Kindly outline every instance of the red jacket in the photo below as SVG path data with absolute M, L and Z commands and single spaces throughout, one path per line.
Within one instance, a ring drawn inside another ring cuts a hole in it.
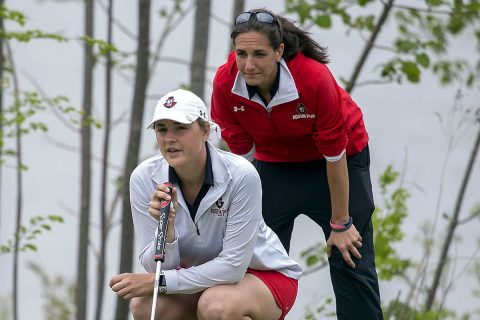
M 289 61 L 281 60 L 279 89 L 267 107 L 257 95 L 249 99 L 244 78 L 239 74 L 235 61 L 235 52 L 229 55 L 228 61 L 218 69 L 214 80 L 211 104 L 211 118 L 221 127 L 221 135 L 233 153 L 245 155 L 255 146 L 254 157 L 259 160 L 273 162 L 299 162 L 338 156 L 346 149 L 347 155 L 356 154 L 368 144 L 368 135 L 364 125 L 362 112 L 346 91 L 339 86 L 326 66 L 299 53 Z

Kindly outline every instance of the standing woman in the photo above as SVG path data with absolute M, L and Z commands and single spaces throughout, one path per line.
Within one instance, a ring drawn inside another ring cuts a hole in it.
M 235 50 L 230 54 L 226 63 L 219 68 L 214 80 L 211 108 L 212 119 L 220 126 L 222 136 L 232 152 L 241 155 L 254 162 L 262 180 L 263 198 L 262 212 L 265 221 L 277 234 L 288 252 L 295 218 L 301 214 L 307 215 L 322 228 L 327 242 L 331 278 L 336 298 L 337 315 L 339 319 L 382 319 L 378 281 L 374 261 L 373 232 L 371 218 L 374 208 L 369 169 L 370 164 L 367 134 L 360 109 L 347 93 L 336 82 L 326 65 L 328 61 L 326 50 L 290 21 L 265 9 L 258 9 L 237 15 L 231 36 Z
M 264 223 L 261 212 L 261 183 L 257 171 L 248 161 L 237 155 L 216 149 L 208 141 L 210 130 L 206 107 L 202 100 L 191 92 L 180 89 L 167 94 L 158 101 L 153 118 L 148 127 L 154 129 L 161 153 L 141 163 L 133 172 L 130 181 L 130 196 L 136 241 L 140 253 L 139 260 L 148 273 L 128 273 L 115 276 L 110 281 L 111 289 L 125 299 L 132 299 L 131 309 L 135 319 L 150 319 L 156 264 L 154 260 L 156 233 L 162 200 L 171 201 L 173 205 L 169 214 L 164 261 L 159 283 L 159 295 L 156 306 L 156 319 L 179 320 L 197 319 L 202 320 L 230 319 L 235 320 L 272 320 L 283 319 L 294 303 L 297 291 L 297 280 L 301 274 L 300 266 L 289 257 L 278 238 Z M 173 183 L 172 197 L 168 195 L 165 181 Z

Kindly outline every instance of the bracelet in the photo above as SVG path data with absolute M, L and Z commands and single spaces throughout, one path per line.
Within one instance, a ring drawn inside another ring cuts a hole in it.
M 353 224 L 353 219 L 350 215 L 348 222 L 344 224 L 334 224 L 330 219 L 330 226 L 334 232 L 343 232 L 348 230 Z

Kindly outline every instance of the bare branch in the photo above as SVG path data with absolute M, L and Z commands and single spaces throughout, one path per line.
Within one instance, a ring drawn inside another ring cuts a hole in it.
M 373 48 L 383 51 L 392 52 L 392 53 L 396 53 L 396 50 L 394 48 L 382 45 L 374 45 Z
M 149 67 L 149 74 L 148 79 L 154 71 L 158 62 L 160 55 L 160 53 L 167 38 L 167 36 L 184 18 L 193 8 L 194 6 L 192 3 L 185 11 L 181 13 L 177 19 L 173 21 L 175 14 L 175 8 L 173 8 L 171 13 L 167 15 L 167 19 L 165 27 L 160 35 L 153 55 L 153 59 Z
M 474 209 L 472 213 L 466 218 L 461 220 L 460 219 L 458 223 L 459 225 L 467 223 L 474 219 L 478 217 L 480 217 L 480 205 L 478 208 Z
M 111 203 L 110 209 L 108 210 L 107 217 L 106 222 L 107 220 L 107 230 L 111 230 L 115 223 L 114 218 L 114 214 L 118 204 L 120 203 L 120 201 L 122 193 L 121 186 L 117 184 L 115 195 Z M 122 222 L 118 219 L 116 223 L 120 223 Z
M 324 262 L 316 266 L 309 269 L 305 270 L 302 272 L 302 276 L 304 276 L 312 274 L 316 272 L 321 269 L 322 269 L 328 265 L 328 263 L 329 262 L 325 261 Z
M 356 87 L 359 87 L 369 85 L 383 85 L 390 84 L 393 82 L 390 80 L 364 80 L 366 81 L 358 82 L 357 81 Z
M 166 62 L 170 62 L 182 65 L 189 66 L 191 65 L 190 61 L 176 57 L 162 56 L 164 57 L 154 57 L 159 61 Z M 211 66 L 207 66 L 206 68 L 207 70 L 212 72 L 216 72 L 217 68 L 218 67 Z
M 412 11 L 423 12 L 427 13 L 445 15 L 449 15 L 453 14 L 453 11 L 452 10 L 448 11 L 447 10 L 443 10 L 428 8 L 419 8 L 411 6 L 395 4 L 395 5 L 392 6 L 396 9 L 400 9 Z M 384 3 L 384 1 L 381 2 Z
M 222 25 L 226 26 L 227 27 L 231 27 L 231 23 L 216 15 L 211 13 L 210 16 L 214 21 L 216 21 Z
M 113 25 L 115 26 L 123 33 L 132 40 L 134 40 L 136 42 L 138 39 L 137 35 L 136 35 L 131 31 L 121 22 L 117 19 L 116 18 L 112 18 Z M 104 12 L 108 14 L 108 10 L 107 5 L 103 3 L 104 2 L 100 0 L 96 0 L 97 3 Z
M 375 43 L 376 39 L 382 28 L 387 18 L 390 13 L 394 0 L 388 0 L 388 3 L 385 4 L 381 14 L 363 50 L 359 59 L 356 64 L 353 72 L 347 85 L 345 89 L 348 93 L 351 93 L 356 84 L 356 82 L 363 67 L 364 67 L 366 60 L 369 55 L 372 48 Z
M 57 147 L 61 149 L 77 153 L 80 153 L 80 149 L 78 147 L 67 144 L 59 141 L 45 134 L 44 136 L 47 141 Z M 108 167 L 111 169 L 121 172 L 123 168 L 120 166 L 115 164 L 109 163 Z M 96 162 L 102 163 L 102 158 L 98 156 L 94 155 L 92 155 L 92 159 Z
M 55 107 L 55 105 L 52 100 L 45 92 L 41 86 L 36 79 L 33 78 L 28 72 L 24 71 L 22 71 L 22 73 L 29 81 L 34 87 L 37 92 L 39 93 L 42 98 L 42 99 L 49 107 L 49 108 L 55 116 L 64 126 L 68 128 L 72 131 L 76 133 L 80 133 L 80 128 L 74 125 L 70 122 L 66 120 L 62 113 Z
M 479 129 L 473 146 L 471 152 L 457 197 L 453 214 L 448 227 L 447 234 L 443 243 L 437 267 L 435 271 L 434 277 L 431 288 L 429 289 L 425 303 L 425 310 L 431 310 L 435 297 L 437 288 L 438 288 L 445 264 L 447 260 L 447 256 L 451 241 L 458 225 L 459 217 L 465 194 L 475 161 L 475 159 L 478 153 L 480 145 L 480 129 Z
M 129 111 L 125 109 L 124 110 L 116 119 L 112 120 L 111 125 L 112 130 L 120 124 L 126 121 L 129 113 Z

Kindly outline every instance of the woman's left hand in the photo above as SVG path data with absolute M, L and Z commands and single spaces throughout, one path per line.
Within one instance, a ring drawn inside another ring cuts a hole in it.
M 151 273 L 144 274 L 134 273 L 125 273 L 114 276 L 110 281 L 109 285 L 113 291 L 117 293 L 121 297 L 126 300 L 131 299 L 135 297 L 146 296 L 153 293 L 154 286 L 155 274 Z
M 362 247 L 362 238 L 357 230 L 353 224 L 348 230 L 341 232 L 336 232 L 332 231 L 327 241 L 327 254 L 329 258 L 331 255 L 333 245 L 338 248 L 343 257 L 345 261 L 351 268 L 355 268 L 355 264 L 352 259 L 350 254 L 359 259 L 361 258 L 361 254 L 359 253 L 358 249 Z

